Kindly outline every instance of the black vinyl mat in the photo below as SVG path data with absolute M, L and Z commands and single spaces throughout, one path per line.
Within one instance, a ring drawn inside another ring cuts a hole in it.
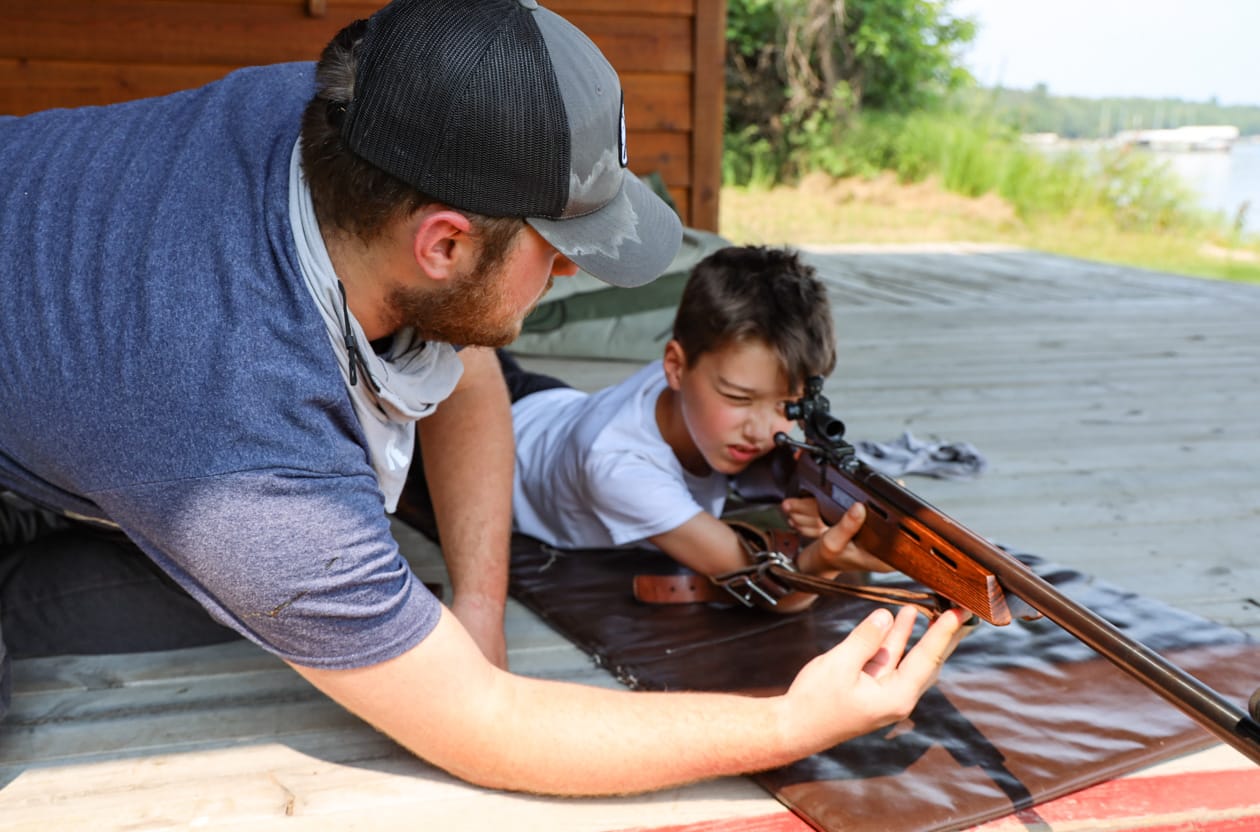
M 1120 671 L 1051 621 L 1043 619 L 999 628 L 980 624 L 963 642 L 909 719 L 782 768 L 753 776 L 755 780 L 812 826 L 821 830 L 882 830 L 914 832 L 962 829 L 1216 742 L 1215 738 L 1179 710 Z M 874 605 L 857 599 L 823 598 L 808 612 L 787 616 L 735 606 L 701 605 L 644 606 L 633 599 L 630 582 L 635 574 L 676 572 L 674 562 L 659 553 L 638 550 L 558 551 L 519 535 L 513 545 L 511 593 L 630 688 L 648 690 L 717 690 L 765 693 L 784 689 L 805 662 L 837 643 Z M 1260 647 L 1242 633 L 1029 555 L 1018 555 L 1034 572 L 1132 637 L 1161 654 L 1243 707 L 1260 682 Z

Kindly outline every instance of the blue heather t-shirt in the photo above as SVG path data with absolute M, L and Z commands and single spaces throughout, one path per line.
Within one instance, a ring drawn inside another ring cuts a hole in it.
M 114 522 L 215 617 L 285 659 L 312 667 L 347 668 L 384 661 L 417 644 L 435 625 L 441 606 L 414 577 L 391 536 L 382 496 L 322 319 L 300 275 L 288 217 L 289 165 L 304 107 L 314 90 L 310 63 L 245 69 L 204 88 L 102 108 L 49 111 L 22 118 L 0 117 L 0 485 L 50 506 Z

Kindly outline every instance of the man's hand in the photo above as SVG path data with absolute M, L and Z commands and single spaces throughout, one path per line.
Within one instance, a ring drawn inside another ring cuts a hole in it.
M 917 615 L 912 608 L 901 608 L 895 618 L 885 609 L 876 610 L 858 625 L 843 642 L 804 666 L 782 700 L 781 724 L 790 744 L 814 744 L 816 751 L 908 717 L 923 693 L 935 683 L 945 659 L 955 650 L 964 633 L 963 625 L 971 613 L 956 609 L 945 612 L 931 626 L 912 650 L 905 652 Z
M 797 532 L 805 537 L 812 538 L 819 538 L 827 531 L 828 527 L 819 514 L 817 500 L 813 497 L 794 497 L 785 499 L 780 504 L 780 508 L 790 526 Z

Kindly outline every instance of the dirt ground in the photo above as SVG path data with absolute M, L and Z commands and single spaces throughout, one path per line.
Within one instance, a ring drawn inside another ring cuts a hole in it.
M 721 192 L 720 233 L 736 242 L 775 245 L 788 244 L 965 241 L 978 242 L 1008 238 L 1021 230 L 1022 224 L 1010 203 L 991 193 L 975 199 L 945 191 L 935 179 L 913 184 L 902 184 L 889 172 L 872 179 L 850 178 L 836 180 L 822 174 L 810 174 L 796 187 L 779 186 L 767 191 L 726 187 Z

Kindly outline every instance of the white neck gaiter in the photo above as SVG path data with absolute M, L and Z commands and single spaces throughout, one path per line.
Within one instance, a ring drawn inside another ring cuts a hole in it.
M 396 332 L 389 350 L 378 356 L 344 303 L 341 286 L 320 233 L 308 188 L 300 167 L 300 148 L 295 145 L 290 166 L 289 215 L 301 270 L 307 286 L 326 323 L 329 340 L 337 356 L 355 410 L 367 440 L 369 458 L 385 498 L 386 512 L 394 512 L 406 478 L 414 450 L 414 422 L 432 413 L 439 402 L 451 394 L 464 369 L 455 349 L 449 344 L 420 341 L 411 328 Z M 352 355 L 347 335 L 351 336 L 359 360 Z

